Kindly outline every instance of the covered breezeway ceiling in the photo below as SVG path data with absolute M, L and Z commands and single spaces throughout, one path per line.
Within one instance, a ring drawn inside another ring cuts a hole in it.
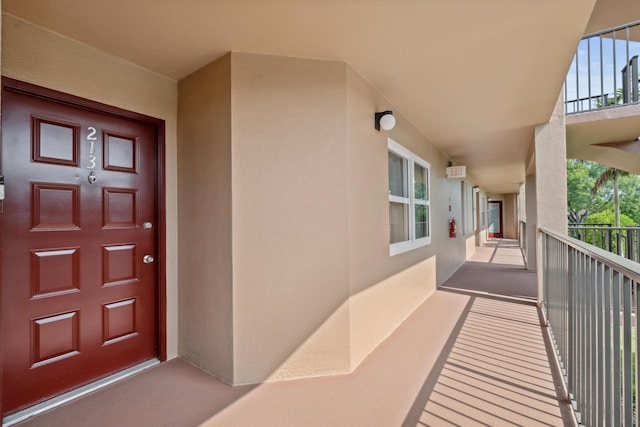
M 566 116 L 567 158 L 596 161 L 605 165 L 628 171 L 640 175 L 640 141 L 635 141 L 640 135 L 640 105 L 635 104 L 622 107 L 603 110 L 597 110 L 592 112 Z
M 439 147 L 457 163 L 467 165 L 469 174 L 488 191 L 496 193 L 515 192 L 525 179 L 525 162 L 535 125 L 548 121 L 578 42 L 588 22 L 595 0 L 543 0 L 526 2 L 509 0 L 321 0 L 27 0 L 3 0 L 3 11 L 87 44 L 172 78 L 180 79 L 229 51 L 238 51 L 345 61 L 366 78 L 435 145 Z

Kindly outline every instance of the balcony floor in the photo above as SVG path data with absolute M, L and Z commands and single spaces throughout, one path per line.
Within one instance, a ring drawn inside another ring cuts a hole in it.
M 570 408 L 558 400 L 557 374 L 549 359 L 538 310 L 535 304 L 535 274 L 524 270 L 520 250 L 512 241 L 496 240 L 489 246 L 482 248 L 431 297 L 424 303 L 352 373 L 347 375 L 262 384 L 257 386 L 231 387 L 180 359 L 170 361 L 17 425 L 24 426 L 70 426 L 74 425 L 109 426 L 307 426 L 369 426 L 394 427 L 470 425 L 571 425 Z

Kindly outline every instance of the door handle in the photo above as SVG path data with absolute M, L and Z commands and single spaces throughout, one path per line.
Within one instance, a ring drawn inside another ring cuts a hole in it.
M 149 264 L 154 262 L 154 257 L 151 255 L 148 254 L 143 257 L 143 261 L 145 264 Z

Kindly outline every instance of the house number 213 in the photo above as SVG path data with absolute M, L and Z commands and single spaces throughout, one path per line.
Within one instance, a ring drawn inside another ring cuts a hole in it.
M 95 151 L 95 142 L 97 138 L 96 136 L 97 130 L 93 127 L 88 127 L 89 135 L 88 133 L 87 140 L 90 144 L 89 155 L 89 166 L 86 167 L 89 169 L 95 169 L 96 165 L 96 157 L 94 153 Z

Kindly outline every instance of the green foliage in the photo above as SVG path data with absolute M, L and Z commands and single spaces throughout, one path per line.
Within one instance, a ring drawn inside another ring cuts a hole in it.
M 588 215 L 601 211 L 607 204 L 598 198 L 591 195 L 591 191 L 596 179 L 606 168 L 600 164 L 585 161 L 573 160 L 567 160 L 567 190 L 568 212 L 568 219 L 570 224 L 582 224 Z
M 426 184 L 419 182 L 415 182 L 414 186 L 415 192 L 415 198 L 421 200 L 427 200 L 427 191 Z
M 614 190 L 612 180 L 602 180 L 594 196 L 590 193 L 597 181 L 609 168 L 596 162 L 573 160 L 567 160 L 567 185 L 568 219 L 570 224 L 583 224 L 588 216 L 608 210 L 613 212 Z M 618 184 L 620 212 L 633 220 L 634 224 L 640 224 L 640 176 L 633 174 L 629 174 L 625 176 L 618 175 Z M 626 225 L 622 220 L 620 225 Z M 613 220 L 608 223 L 614 224 Z
M 634 174 L 630 174 L 619 178 L 620 206 L 620 211 L 633 219 L 636 224 L 640 224 L 640 177 Z
M 606 250 L 616 253 L 618 248 L 617 241 L 617 237 L 618 229 L 609 229 L 605 227 L 603 229 L 597 230 L 584 230 L 578 231 L 581 235 L 580 239 L 587 243 L 592 244 Z M 614 221 L 614 214 L 613 210 L 607 210 L 596 214 L 593 214 L 586 218 L 585 224 L 593 224 L 598 225 L 607 224 L 612 225 Z M 632 226 L 636 225 L 633 219 L 624 214 L 620 214 L 620 223 L 621 227 Z M 624 253 L 626 246 L 626 240 L 622 238 L 620 252 Z M 624 236 L 627 234 L 623 231 L 620 235 Z
M 613 224 L 614 218 L 614 214 L 613 210 L 607 210 L 595 214 L 589 215 L 586 219 L 584 223 L 587 224 Z M 622 227 L 629 226 L 633 226 L 637 223 L 630 217 L 624 214 L 620 214 L 620 222 Z
M 605 100 L 601 98 L 596 98 L 593 102 L 593 107 L 598 109 L 604 106 L 609 106 L 616 105 L 622 103 L 623 99 L 623 89 L 618 87 L 615 97 L 609 97 Z

